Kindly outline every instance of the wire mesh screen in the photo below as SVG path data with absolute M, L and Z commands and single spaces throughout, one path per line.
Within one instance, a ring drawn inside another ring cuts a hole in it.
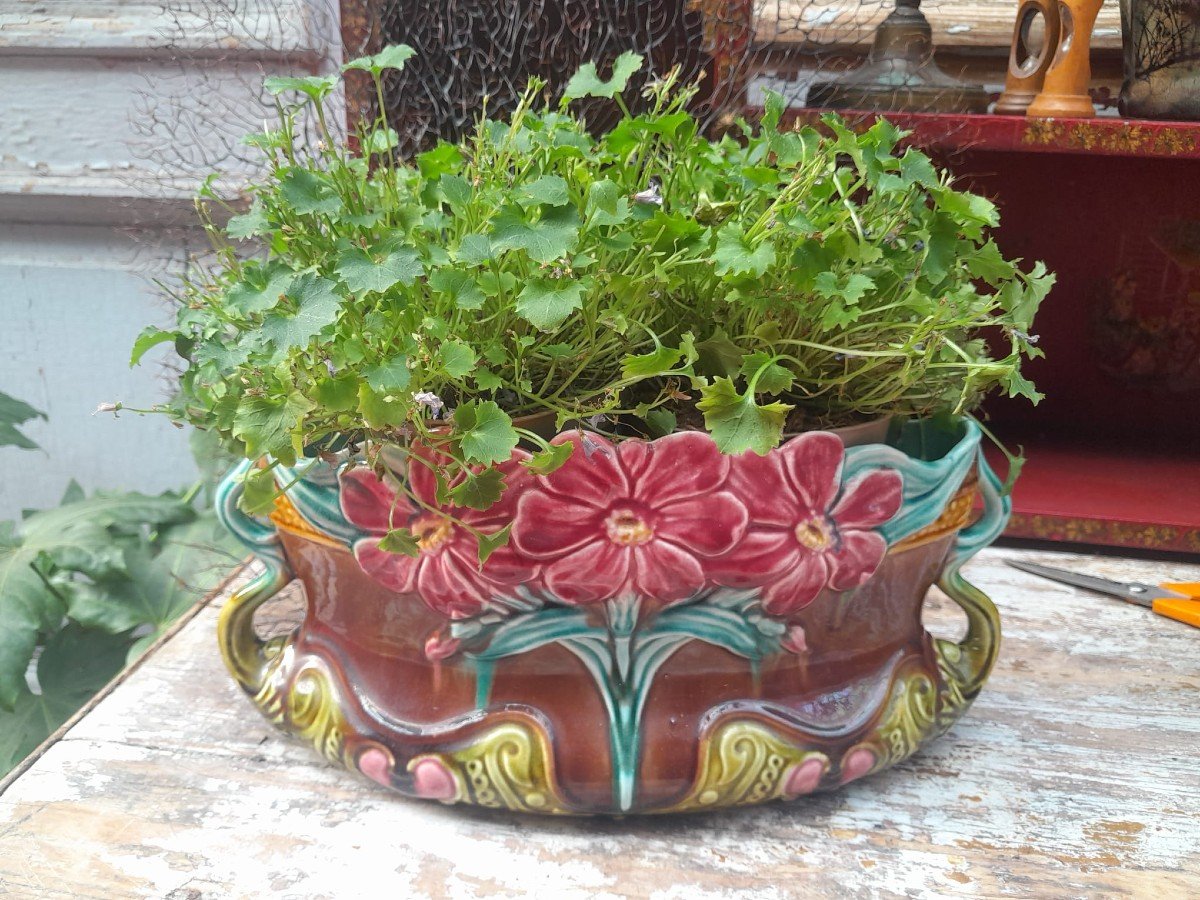
M 764 86 L 781 91 L 794 105 L 802 105 L 814 73 L 842 68 L 866 54 L 875 27 L 894 6 L 889 0 L 578 0 L 343 0 L 343 32 L 347 55 L 371 51 L 387 43 L 408 43 L 418 52 L 403 72 L 391 74 L 385 97 L 391 122 L 401 136 L 403 151 L 424 149 L 439 137 L 454 138 L 470 127 L 486 102 L 489 112 L 498 113 L 512 106 L 532 75 L 560 87 L 583 62 L 596 61 L 601 70 L 623 51 L 633 50 L 647 56 L 655 73 L 679 64 L 686 79 L 703 77 L 695 111 L 705 126 L 720 125 L 760 101 Z M 366 112 L 373 100 L 367 91 L 350 88 L 350 104 Z M 598 126 L 609 107 L 601 103 L 587 113 Z M 640 82 L 627 91 L 627 100 L 636 103 Z

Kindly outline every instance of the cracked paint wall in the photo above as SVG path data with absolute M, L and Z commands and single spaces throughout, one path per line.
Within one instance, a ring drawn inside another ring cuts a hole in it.
M 259 88 L 266 73 L 327 71 L 340 56 L 335 0 L 54 0 L 0 0 L 0 390 L 33 404 L 50 417 L 25 428 L 43 452 L 0 448 L 0 520 L 18 517 L 22 508 L 54 506 L 73 477 L 89 491 L 98 488 L 156 491 L 188 485 L 196 476 L 186 434 L 159 416 L 91 414 L 102 401 L 147 407 L 169 395 L 168 349 L 157 347 L 137 370 L 128 368 L 129 348 L 144 324 L 170 322 L 173 313 L 150 282 L 205 246 L 192 224 L 191 195 L 204 174 L 216 168 L 235 179 L 249 171 L 237 140 L 265 118 Z

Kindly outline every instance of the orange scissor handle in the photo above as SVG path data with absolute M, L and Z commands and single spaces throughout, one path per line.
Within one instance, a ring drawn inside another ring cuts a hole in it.
M 1153 600 L 1152 611 L 1157 614 L 1200 628 L 1200 599 L 1168 598 L 1162 598 Z M 1194 585 L 1163 585 L 1169 589 L 1175 590 L 1179 587 L 1198 587 Z
M 1200 581 L 1193 583 L 1162 583 L 1160 586 L 1165 589 L 1170 590 L 1183 595 L 1194 600 L 1200 600 Z

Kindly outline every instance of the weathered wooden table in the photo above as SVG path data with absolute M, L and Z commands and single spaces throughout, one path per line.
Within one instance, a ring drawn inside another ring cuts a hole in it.
M 1146 896 L 1159 900 L 1200 896 L 1200 631 L 1124 604 L 1053 585 L 1002 565 L 1008 557 L 1067 564 L 1117 578 L 1200 580 L 1200 566 L 993 548 L 970 565 L 969 575 L 992 595 L 1004 616 L 1005 641 L 995 674 L 969 714 L 932 748 L 892 770 L 839 791 L 794 803 L 674 819 L 551 820 L 408 802 L 322 761 L 310 748 L 276 736 L 224 673 L 214 643 L 218 596 L 9 779 L 0 796 L 0 896 L 13 897 L 318 898 L 370 894 L 393 897 L 654 897 L 658 898 L 972 895 L 1040 897 Z M 952 633 L 959 624 L 949 602 L 933 597 L 927 618 L 932 630 Z

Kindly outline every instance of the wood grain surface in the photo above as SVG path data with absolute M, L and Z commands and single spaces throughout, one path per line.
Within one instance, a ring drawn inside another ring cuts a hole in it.
M 789 804 L 679 818 L 542 820 L 406 800 L 323 762 L 310 748 L 276 735 L 224 673 L 214 643 L 217 597 L 20 773 L 0 795 L 0 896 L 20 898 L 285 898 L 384 897 L 735 898 L 898 896 L 1074 897 L 1135 896 L 1160 900 L 1200 896 L 1200 631 L 1126 605 L 1042 581 L 1002 565 L 1009 556 L 1074 566 L 1111 577 L 1200 581 L 1200 566 L 993 548 L 967 569 L 1002 609 L 1006 638 L 995 674 L 969 714 L 944 738 L 905 764 L 836 792 Z M 933 631 L 952 635 L 962 622 L 946 599 L 933 596 L 926 617 Z

